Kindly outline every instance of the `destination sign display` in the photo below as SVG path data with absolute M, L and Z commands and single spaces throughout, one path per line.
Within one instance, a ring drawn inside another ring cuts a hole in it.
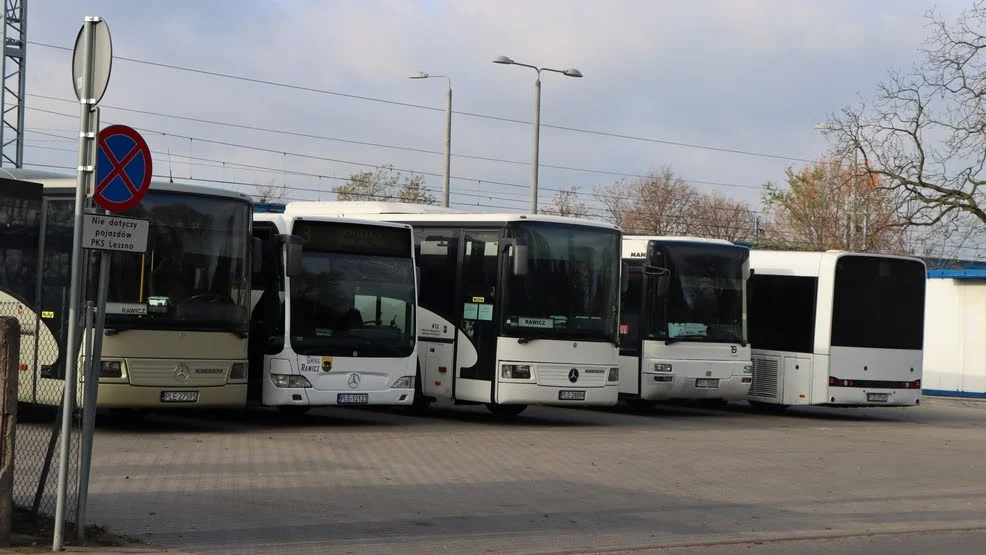
M 364 254 L 380 256 L 411 257 L 411 232 L 405 228 L 396 228 L 340 222 L 331 222 L 296 220 L 292 234 L 302 237 L 304 250 L 310 249 L 314 251 L 353 254 Z

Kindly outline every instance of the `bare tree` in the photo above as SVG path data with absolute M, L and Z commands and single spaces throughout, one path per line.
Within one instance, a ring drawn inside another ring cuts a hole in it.
M 934 228 L 967 214 L 982 224 L 986 222 L 986 173 L 986 31 L 986 3 L 980 0 L 951 23 L 933 13 L 928 14 L 930 33 L 921 51 L 921 60 L 908 72 L 892 70 L 886 81 L 880 84 L 873 99 L 843 108 L 828 127 L 841 153 L 858 156 L 865 169 L 882 177 L 881 185 L 891 191 L 903 225 Z
M 287 190 L 285 186 L 278 186 L 275 179 L 271 178 L 262 183 L 256 183 L 254 186 L 255 190 L 252 194 L 254 201 L 260 203 L 275 203 L 283 201 L 286 198 Z
M 692 233 L 697 236 L 731 241 L 752 240 L 753 236 L 755 214 L 748 203 L 724 196 L 718 191 L 714 191 L 710 194 L 701 194 L 691 211 L 692 225 Z
M 544 211 L 554 215 L 569 217 L 586 218 L 590 217 L 590 210 L 587 204 L 579 198 L 577 189 L 574 185 L 569 188 L 556 192 L 552 199 L 551 207 Z
M 671 168 L 667 166 L 643 177 L 632 180 L 620 180 L 608 186 L 597 187 L 595 195 L 604 206 L 609 219 L 629 233 L 660 235 L 684 235 L 690 232 L 692 223 L 691 213 L 699 198 L 699 194 L 695 188 L 675 173 Z

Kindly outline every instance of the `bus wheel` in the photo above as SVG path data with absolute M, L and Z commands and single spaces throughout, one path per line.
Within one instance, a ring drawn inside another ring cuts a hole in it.
M 131 426 L 140 424 L 144 419 L 147 413 L 143 410 L 135 409 L 110 409 L 109 414 L 111 423 L 116 426 Z
M 308 406 L 289 405 L 285 406 L 276 407 L 279 413 L 283 418 L 290 420 L 296 420 L 306 415 L 311 407 Z
M 527 405 L 505 405 L 488 403 L 484 406 L 493 414 L 500 417 L 511 417 L 516 416 L 523 412 L 527 407 Z
M 427 410 L 431 403 L 431 399 L 425 396 L 422 390 L 422 372 L 421 374 L 420 363 L 417 368 L 414 387 L 414 397 L 412 403 L 413 412 L 422 413 Z
M 748 401 L 755 411 L 766 413 L 780 413 L 784 411 L 789 407 L 787 405 L 767 403 L 760 401 L 753 401 L 752 400 Z
M 627 401 L 628 406 L 633 410 L 638 411 L 645 411 L 653 409 L 657 405 L 657 401 L 652 401 L 640 399 L 632 399 Z

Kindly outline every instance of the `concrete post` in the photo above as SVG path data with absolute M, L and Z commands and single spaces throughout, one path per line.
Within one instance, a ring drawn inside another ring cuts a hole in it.
M 10 545 L 13 507 L 14 465 L 14 445 L 17 405 L 18 367 L 21 336 L 19 322 L 15 317 L 0 317 L 0 546 Z

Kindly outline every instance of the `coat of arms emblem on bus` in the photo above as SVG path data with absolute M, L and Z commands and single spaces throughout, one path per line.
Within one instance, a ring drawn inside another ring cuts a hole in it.
M 333 359 L 329 356 L 323 356 L 321 363 L 321 368 L 323 372 L 330 372 L 332 369 L 332 363 Z

